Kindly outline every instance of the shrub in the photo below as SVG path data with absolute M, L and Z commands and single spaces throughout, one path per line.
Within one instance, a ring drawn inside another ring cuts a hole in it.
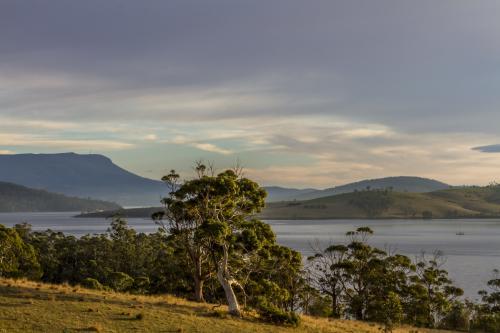
M 85 278 L 81 283 L 82 286 L 89 289 L 102 290 L 104 289 L 104 287 L 98 280 L 91 278 Z
M 447 315 L 442 321 L 440 326 L 445 329 L 467 331 L 469 331 L 470 327 L 471 312 L 465 307 L 463 303 L 456 302 L 458 303 L 454 304 L 450 311 Z
M 142 276 L 135 279 L 134 280 L 133 286 L 132 288 L 133 292 L 141 294 L 144 294 L 148 292 L 150 287 L 150 281 L 149 277 L 145 276 Z
M 393 292 L 389 292 L 386 298 L 382 304 L 382 322 L 384 325 L 384 332 L 389 333 L 393 332 L 393 330 L 396 326 L 400 324 L 403 318 L 403 310 L 399 296 Z
M 267 322 L 280 325 L 290 325 L 296 327 L 300 324 L 300 317 L 294 312 L 286 312 L 280 309 L 274 305 L 270 303 L 264 298 L 260 297 L 258 301 L 257 311 L 262 319 Z
M 109 283 L 110 287 L 117 291 L 125 291 L 129 289 L 133 286 L 134 282 L 134 279 L 125 273 L 121 272 L 114 272 L 110 274 L 109 279 Z

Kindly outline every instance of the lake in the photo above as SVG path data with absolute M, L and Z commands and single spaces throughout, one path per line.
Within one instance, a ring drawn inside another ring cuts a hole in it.
M 492 268 L 500 268 L 500 219 L 470 219 L 466 220 L 312 220 L 268 221 L 277 235 L 278 242 L 302 252 L 306 256 L 311 255 L 311 245 L 316 243 L 325 244 L 332 242 L 345 242 L 345 233 L 361 226 L 368 226 L 374 230 L 375 234 L 369 242 L 373 245 L 413 257 L 424 251 L 429 254 L 436 250 L 442 251 L 446 259 L 445 267 L 456 284 L 465 290 L 465 295 L 471 299 L 477 299 L 477 291 L 486 288 L 486 281 L 492 277 Z M 26 222 L 30 223 L 35 231 L 50 229 L 78 236 L 106 232 L 109 222 L 104 219 L 72 218 L 76 213 L 0 213 L 0 224 L 11 226 L 17 223 Z M 154 232 L 158 228 L 151 220 L 134 218 L 127 221 L 139 232 Z M 458 231 L 465 235 L 457 235 Z

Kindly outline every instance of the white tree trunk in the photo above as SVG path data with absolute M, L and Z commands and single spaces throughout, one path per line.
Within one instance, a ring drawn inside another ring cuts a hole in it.
M 224 290 L 228 306 L 229 313 L 236 316 L 240 316 L 241 314 L 239 304 L 235 293 L 232 286 L 233 282 L 228 271 L 228 251 L 226 246 L 224 246 L 224 254 L 222 259 L 218 265 L 217 277 L 220 283 Z

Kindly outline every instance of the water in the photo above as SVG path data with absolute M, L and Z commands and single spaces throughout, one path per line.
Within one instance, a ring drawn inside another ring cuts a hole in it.
M 268 221 L 277 235 L 278 242 L 302 252 L 306 257 L 312 253 L 311 246 L 317 243 L 325 245 L 331 242 L 345 242 L 345 233 L 361 226 L 368 226 L 374 230 L 375 234 L 369 242 L 373 245 L 413 257 L 424 251 L 429 254 L 436 250 L 442 251 L 446 260 L 444 267 L 458 286 L 464 289 L 466 298 L 477 299 L 477 291 L 486 288 L 486 281 L 490 279 L 492 268 L 500 268 L 500 219 L 470 219 L 468 220 L 314 220 Z M 11 226 L 17 223 L 26 222 L 32 224 L 34 230 L 43 230 L 50 229 L 78 236 L 106 232 L 110 222 L 104 219 L 72 218 L 77 213 L 0 213 L 0 224 Z M 127 221 L 139 232 L 154 232 L 159 228 L 149 219 L 134 218 Z M 464 232 L 460 237 L 456 232 Z

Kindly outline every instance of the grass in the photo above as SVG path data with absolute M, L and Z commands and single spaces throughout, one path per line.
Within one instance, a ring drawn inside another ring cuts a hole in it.
M 380 333 L 379 325 L 352 321 L 318 319 L 304 316 L 300 327 L 296 328 L 275 326 L 263 323 L 250 313 L 245 314 L 242 319 L 221 315 L 223 308 L 214 309 L 214 305 L 195 303 L 168 295 L 156 296 L 140 296 L 110 292 L 104 292 L 77 288 L 67 285 L 49 285 L 23 280 L 0 279 L 0 333 L 18 333 L 35 332 L 40 333 L 101 332 L 200 332 L 213 333 L 245 332 L 310 333 L 314 332 L 331 333 Z M 411 328 L 398 328 L 395 333 L 431 333 L 446 332 Z

